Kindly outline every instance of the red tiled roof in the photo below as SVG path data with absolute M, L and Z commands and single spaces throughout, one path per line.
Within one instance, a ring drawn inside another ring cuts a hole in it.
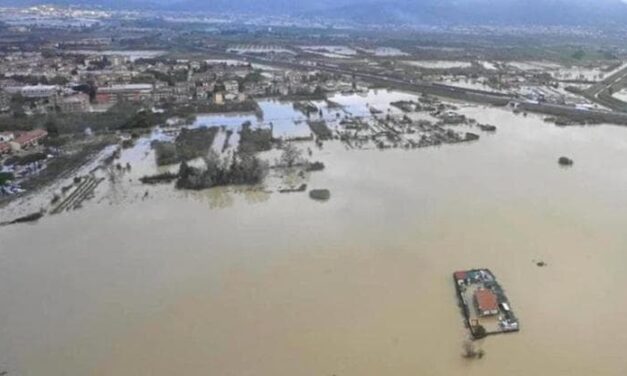
M 490 290 L 484 289 L 475 291 L 475 298 L 477 302 L 478 306 L 481 311 L 492 311 L 498 309 L 498 300 L 496 295 Z
M 18 136 L 15 140 L 15 142 L 21 145 L 27 144 L 36 140 L 40 139 L 48 135 L 48 132 L 42 129 L 37 129 L 32 131 L 26 132 Z
M 456 271 L 454 274 L 454 278 L 457 280 L 462 280 L 466 279 L 467 275 L 468 274 L 464 271 Z

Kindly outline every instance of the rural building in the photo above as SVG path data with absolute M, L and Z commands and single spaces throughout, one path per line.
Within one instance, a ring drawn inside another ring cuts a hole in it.
M 42 129 L 36 129 L 36 130 L 25 132 L 18 135 L 11 143 L 12 149 L 17 150 L 26 149 L 32 147 L 36 145 L 48 136 L 48 132 Z
M 496 295 L 491 290 L 482 288 L 475 291 L 474 296 L 475 304 L 477 311 L 480 316 L 489 316 L 498 314 L 498 299 Z

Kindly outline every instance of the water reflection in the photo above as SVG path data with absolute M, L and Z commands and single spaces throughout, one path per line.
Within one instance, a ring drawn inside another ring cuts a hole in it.
M 243 195 L 246 202 L 251 205 L 260 204 L 264 203 L 270 199 L 272 192 L 268 191 L 262 186 L 258 187 L 248 187 L 236 188 L 235 191 Z
M 258 127 L 272 127 L 274 136 L 278 138 L 306 138 L 311 136 L 311 131 L 307 123 L 309 119 L 315 120 L 322 119 L 334 124 L 345 114 L 360 117 L 372 117 L 372 110 L 401 114 L 399 110 L 390 105 L 391 102 L 403 100 L 416 100 L 416 95 L 382 89 L 380 90 L 370 90 L 364 93 L 344 94 L 335 94 L 328 99 L 333 105 L 325 101 L 309 101 L 319 109 L 308 116 L 295 108 L 294 103 L 290 101 L 262 100 L 258 102 L 262 112 L 262 116 L 257 116 L 253 114 L 198 114 L 193 126 L 222 126 L 236 132 L 240 130 L 243 123 L 248 122 Z
M 295 110 L 291 102 L 283 102 L 272 100 L 264 100 L 258 102 L 263 114 L 262 116 L 256 116 L 252 114 L 199 114 L 194 122 L 193 126 L 223 126 L 236 132 L 240 131 L 243 123 L 248 122 L 257 127 L 272 127 L 274 137 L 292 138 L 309 137 L 311 133 L 306 122 L 307 117 L 299 111 Z
M 224 209 L 232 207 L 235 201 L 231 190 L 227 187 L 214 187 L 214 188 L 198 191 L 190 191 L 184 192 L 184 196 L 208 205 L 209 208 L 214 209 Z

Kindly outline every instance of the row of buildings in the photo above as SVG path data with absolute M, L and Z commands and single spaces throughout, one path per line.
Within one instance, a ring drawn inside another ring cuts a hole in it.
M 250 97 L 278 96 L 311 94 L 320 87 L 328 92 L 351 88 L 350 82 L 336 79 L 326 79 L 317 71 L 307 72 L 265 69 L 245 62 L 210 60 L 165 59 L 155 56 L 144 58 L 132 58 L 123 55 L 117 56 L 111 51 L 63 51 L 49 56 L 38 53 L 19 53 L 0 56 L 0 112 L 19 111 L 20 106 L 26 115 L 43 113 L 101 111 L 121 101 L 157 104 L 164 101 L 183 103 L 193 100 L 205 100 L 218 104 L 243 101 Z M 48 83 L 32 84 L 33 79 Z M 72 89 L 82 87 L 80 92 Z
M 86 94 L 56 85 L 14 85 L 12 86 L 4 86 L 0 92 L 0 112 L 10 111 L 11 105 L 11 97 L 20 96 L 24 101 L 29 102 L 29 108 L 39 109 L 39 112 L 46 112 L 49 110 L 57 110 L 63 112 L 84 112 L 90 110 L 90 97 Z

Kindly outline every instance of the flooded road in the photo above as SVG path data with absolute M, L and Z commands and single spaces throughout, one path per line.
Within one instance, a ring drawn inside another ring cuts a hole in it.
M 282 194 L 218 189 L 201 192 L 173 192 L 170 187 L 159 187 L 151 199 L 118 205 L 102 202 L 72 213 L 48 217 L 38 224 L 0 227 L 0 367 L 16 375 L 510 375 L 625 375 L 627 367 L 623 349 L 627 347 L 626 236 L 627 129 L 613 126 L 557 128 L 531 115 L 527 118 L 499 109 L 466 106 L 460 112 L 500 128 L 495 135 L 483 134 L 479 142 L 407 151 L 346 150 L 341 143 L 326 143 L 323 150 L 314 152 L 314 159 L 323 161 L 328 168 L 310 176 L 310 188 L 330 188 L 333 197 L 326 204 L 310 200 L 306 194 Z M 487 356 L 470 362 L 460 357 L 466 333 L 455 297 L 451 272 L 474 267 L 490 267 L 502 284 L 522 325 L 520 333 L 490 337 L 480 342 Z M 576 163 L 570 170 L 557 167 L 558 156 L 571 156 Z M 536 267 L 535 260 L 545 260 L 547 267 Z

